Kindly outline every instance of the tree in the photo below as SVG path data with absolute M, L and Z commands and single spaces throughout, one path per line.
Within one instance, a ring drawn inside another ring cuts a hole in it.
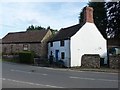
M 107 23 L 107 11 L 105 7 L 105 2 L 90 2 L 87 4 L 91 7 L 93 7 L 94 11 L 93 15 L 94 15 L 93 19 L 94 17 L 94 21 L 97 27 L 105 39 L 106 37 L 107 39 L 107 32 L 106 34 L 107 25 L 108 21 Z
M 54 35 L 59 31 L 57 29 L 53 29 L 49 26 L 48 25 L 47 29 L 43 27 L 39 26 L 34 26 L 33 25 L 29 26 L 26 30 L 28 31 L 33 30 L 31 31 L 40 30 L 51 30 L 52 34 Z
M 34 26 L 32 25 L 28 27 L 27 30 L 27 31 L 30 30 L 34 30 Z
M 43 27 L 39 26 L 34 26 L 32 25 L 28 27 L 27 30 L 27 31 L 32 30 L 47 30 Z
M 84 13 L 83 8 L 81 12 L 80 11 L 79 22 L 80 24 L 84 22 Z
M 51 30 L 52 34 L 54 35 L 59 31 L 56 29 L 51 29 L 50 25 L 49 27 L 48 25 L 47 30 Z
M 120 38 L 120 1 L 116 1 L 118 2 L 107 2 L 106 5 L 108 16 L 108 21 L 107 28 L 107 32 L 110 38 Z
M 106 27 L 107 29 L 107 11 L 105 7 L 105 2 L 89 2 L 88 5 L 89 6 L 93 8 L 94 9 L 93 13 L 94 11 L 93 16 L 94 22 L 97 27 L 105 39 L 106 37 L 107 39 Z M 80 23 L 84 22 L 83 21 L 83 14 L 84 14 L 82 9 L 82 12 L 80 14 Z M 103 1 L 104 1 L 105 0 L 103 0 Z

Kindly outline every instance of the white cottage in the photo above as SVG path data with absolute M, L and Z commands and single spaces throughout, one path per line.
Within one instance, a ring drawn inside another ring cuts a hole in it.
M 99 31 L 94 23 L 93 16 L 93 8 L 89 7 L 85 7 L 84 10 L 84 22 L 83 24 L 79 24 L 71 26 L 66 28 L 62 28 L 57 34 L 48 44 L 48 58 L 52 55 L 54 57 L 54 61 L 61 60 L 63 60 L 65 64 L 66 68 L 67 67 L 81 66 L 81 57 L 85 54 L 99 54 L 103 59 L 104 57 L 104 63 L 107 64 L 107 46 L 106 41 Z

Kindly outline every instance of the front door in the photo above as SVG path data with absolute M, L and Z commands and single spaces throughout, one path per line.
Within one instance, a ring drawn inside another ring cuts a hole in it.
M 55 52 L 55 56 L 56 60 L 58 60 L 58 56 L 59 50 L 56 50 Z

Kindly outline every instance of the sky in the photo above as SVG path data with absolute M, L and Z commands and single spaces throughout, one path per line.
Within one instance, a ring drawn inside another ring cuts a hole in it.
M 79 2 L 76 0 L 76 2 L 71 0 L 70 2 L 66 2 L 61 0 L 62 1 L 54 2 L 55 1 L 49 2 L 40 2 L 33 0 L 35 1 L 30 1 L 30 0 L 25 2 L 21 0 L 21 2 L 13 1 L 9 1 L 11 0 L 4 2 L 0 3 L 0 39 L 4 37 L 7 33 L 11 32 L 15 32 L 26 31 L 26 28 L 31 25 L 41 26 L 47 28 L 49 26 L 53 29 L 61 30 L 59 29 L 71 26 L 79 23 L 79 13 L 80 13 L 82 8 L 87 5 L 88 1 L 87 0 L 85 1 L 84 2 L 79 0 Z

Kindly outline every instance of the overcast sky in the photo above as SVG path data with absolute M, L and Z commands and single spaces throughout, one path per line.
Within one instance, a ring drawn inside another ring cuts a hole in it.
M 31 2 L 30 0 L 26 2 L 24 2 L 21 0 L 22 2 L 14 2 L 8 1 L 10 2 L 4 2 L 0 3 L 0 38 L 4 37 L 8 32 L 16 32 L 25 31 L 28 26 L 34 24 L 32 25 L 37 25 L 42 26 L 46 28 L 49 26 L 54 29 L 58 29 L 67 27 L 73 25 L 78 24 L 79 21 L 78 16 L 79 18 L 79 14 L 82 8 L 87 5 L 88 1 L 81 2 L 77 0 L 74 2 L 71 0 L 71 2 L 65 2 L 65 0 L 63 2 L 62 0 L 57 2 L 51 1 L 53 2 L 38 2 L 34 0 L 34 2 Z

